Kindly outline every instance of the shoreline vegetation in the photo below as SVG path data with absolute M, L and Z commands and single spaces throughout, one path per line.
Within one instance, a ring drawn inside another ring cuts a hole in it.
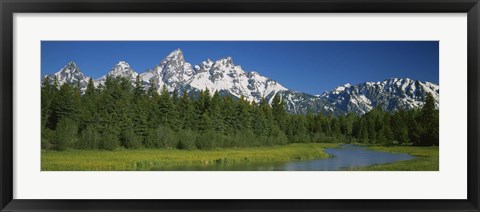
M 342 144 L 324 143 L 318 143 L 314 144 L 291 144 L 279 146 L 247 148 L 225 148 L 206 150 L 149 149 L 140 149 L 134 150 L 122 149 L 114 151 L 88 150 L 50 151 L 42 151 L 42 171 L 101 171 L 170 170 L 175 171 L 179 167 L 187 168 L 190 167 L 202 167 L 206 168 L 218 166 L 231 167 L 259 163 L 295 161 L 327 158 L 332 157 L 324 152 L 324 148 L 338 148 Z M 405 153 L 417 157 L 411 160 L 361 167 L 352 167 L 339 170 L 348 171 L 439 171 L 438 153 L 439 149 L 437 146 L 427 147 L 405 146 L 367 146 L 368 150 L 380 151 L 394 153 Z
M 273 162 L 280 162 L 327 158 L 330 156 L 324 152 L 324 148 L 335 148 L 340 144 L 290 144 L 288 145 L 265 147 L 256 147 L 201 150 L 154 149 L 121 150 L 111 151 L 87 150 L 74 150 L 58 152 L 56 151 L 42 151 L 42 171 L 117 171 L 163 169 L 167 169 L 182 166 L 220 166 L 243 165 L 252 163 Z
M 356 171 L 439 171 L 439 147 L 437 146 L 422 147 L 408 146 L 370 146 L 366 149 L 370 150 L 387 152 L 394 153 L 403 153 L 411 155 L 417 157 L 410 160 L 405 161 L 401 161 L 393 163 L 381 164 L 363 167 L 354 167 L 345 169 L 343 170 Z
M 255 162 L 300 160 L 329 157 L 322 150 L 327 147 L 331 148 L 343 143 L 358 143 L 364 145 L 372 145 L 380 151 L 395 151 L 416 154 L 424 159 L 398 165 L 365 168 L 374 170 L 399 168 L 401 171 L 411 165 L 420 169 L 431 169 L 438 165 L 438 147 L 437 154 L 422 150 L 423 146 L 438 146 L 438 110 L 436 110 L 433 97 L 428 93 L 422 108 L 392 112 L 384 111 L 380 106 L 363 115 L 350 114 L 323 114 L 310 112 L 306 114 L 288 114 L 285 110 L 285 103 L 277 94 L 270 104 L 263 99 L 259 102 L 249 101 L 242 97 L 222 96 L 217 92 L 211 94 L 209 90 L 179 95 L 176 91 L 170 92 L 165 87 L 157 89 L 152 81 L 147 90 L 138 76 L 133 86 L 129 78 L 114 78 L 108 76 L 104 84 L 96 88 L 91 79 L 85 91 L 81 91 L 79 84 L 58 84 L 58 80 L 46 77 L 42 83 L 41 96 L 41 125 L 42 170 L 146 170 L 151 167 L 160 166 L 170 167 L 184 165 L 239 163 L 243 161 Z M 435 147 L 424 147 L 431 151 L 435 151 Z M 419 163 L 433 163 L 423 165 Z

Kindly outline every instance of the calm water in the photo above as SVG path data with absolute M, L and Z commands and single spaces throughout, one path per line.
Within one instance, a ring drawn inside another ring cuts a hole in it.
M 415 157 L 407 154 L 391 153 L 367 150 L 366 147 L 348 144 L 342 146 L 339 148 L 326 148 L 325 152 L 333 156 L 332 158 L 309 160 L 285 162 L 257 163 L 253 163 L 238 165 L 232 165 L 226 166 L 220 165 L 216 166 L 180 167 L 168 170 L 185 171 L 332 171 L 346 168 L 367 166 L 372 165 L 389 163 L 413 159 Z M 160 169 L 152 169 L 156 171 Z

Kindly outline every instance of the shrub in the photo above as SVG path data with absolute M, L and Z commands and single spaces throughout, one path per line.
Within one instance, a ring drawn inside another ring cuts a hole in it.
M 234 147 L 235 145 L 235 137 L 234 139 L 233 135 L 229 134 L 230 135 L 222 135 L 223 137 L 223 147 Z
M 55 136 L 55 132 L 47 128 L 43 128 L 41 132 L 41 149 L 44 150 L 49 150 L 53 148 L 52 142 Z
M 134 129 L 126 129 L 122 134 L 122 143 L 125 148 L 130 149 L 136 149 L 141 148 L 142 144 L 142 141 L 140 136 L 137 136 L 133 130 Z
M 216 133 L 210 130 L 209 130 L 198 136 L 195 142 L 196 147 L 199 149 L 209 149 L 214 147 L 214 143 L 216 138 L 215 134 Z
M 243 131 L 236 133 L 234 134 L 236 135 L 230 136 L 231 140 L 228 139 L 226 142 L 230 143 L 235 147 L 241 147 L 254 146 L 258 146 L 260 143 L 261 142 L 253 132 L 249 130 L 243 130 Z
M 269 137 L 270 141 L 269 144 L 274 145 L 281 145 L 288 144 L 288 138 L 283 131 L 278 128 L 273 128 Z
M 197 146 L 195 146 L 196 135 L 193 131 L 189 130 L 185 130 L 178 133 L 177 132 L 178 138 L 177 149 L 183 149 L 188 150 L 193 149 Z
M 177 139 L 175 131 L 167 127 L 160 126 L 156 129 L 151 129 L 147 130 L 147 134 L 145 139 L 144 142 L 144 146 L 148 148 L 176 148 L 177 146 Z
M 165 148 L 176 148 L 177 144 L 177 139 L 175 131 L 174 132 L 171 128 L 167 127 L 160 126 L 157 130 L 158 132 L 159 130 L 161 148 L 162 147 Z
M 82 149 L 98 149 L 100 146 L 100 135 L 96 129 L 96 128 L 90 125 L 86 127 L 81 134 L 81 137 L 77 145 L 77 148 Z
M 161 146 L 160 143 L 160 132 L 156 129 L 148 129 L 146 132 L 146 136 L 144 140 L 143 145 L 148 148 L 158 148 Z
M 101 139 L 101 143 L 102 149 L 107 150 L 114 150 L 118 148 L 120 143 L 117 135 L 113 131 L 107 130 L 102 135 Z
M 77 142 L 78 138 L 78 128 L 75 122 L 72 120 L 68 118 L 64 118 L 59 121 L 56 129 L 54 138 L 52 141 L 52 148 L 58 151 L 63 151 L 69 148 L 70 148 Z

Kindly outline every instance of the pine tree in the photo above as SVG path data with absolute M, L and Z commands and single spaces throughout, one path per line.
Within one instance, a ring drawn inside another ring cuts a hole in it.
M 421 122 L 424 128 L 424 133 L 422 137 L 421 136 L 422 141 L 421 145 L 438 145 L 439 141 L 439 119 L 438 112 L 435 107 L 435 101 L 433 97 L 430 93 L 428 93 L 423 107 L 421 110 Z
M 147 91 L 147 96 L 144 110 L 146 110 L 148 128 L 153 129 L 151 130 L 157 129 L 161 122 L 161 118 L 159 115 L 159 105 L 158 107 L 159 100 L 159 96 L 157 90 L 156 83 L 151 78 L 149 87 Z
M 199 98 L 197 102 L 197 109 L 199 114 L 201 114 L 205 113 L 210 106 L 211 96 L 210 97 L 210 92 L 208 89 L 204 89 L 206 90 L 201 91 L 199 95 Z
M 89 79 L 85 93 L 85 95 L 89 96 L 93 96 L 95 93 L 95 88 L 94 83 L 92 78 L 89 78 Z
M 409 142 L 410 141 L 408 136 L 409 134 L 407 123 L 405 121 L 405 112 L 402 110 L 400 110 L 394 114 L 392 122 L 392 128 L 396 130 L 393 132 L 394 138 L 395 139 L 401 144 L 408 144 Z
M 278 128 L 278 127 L 275 121 L 272 108 L 269 104 L 264 97 L 261 100 L 260 104 L 259 106 L 261 111 L 265 117 L 266 121 L 266 128 L 268 136 L 273 134 L 275 129 Z M 277 132 L 274 133 L 278 134 Z
M 283 100 L 279 94 L 276 94 L 272 102 L 272 111 L 274 119 L 276 123 L 281 129 L 285 130 L 286 128 L 286 120 L 287 114 L 285 110 L 285 104 Z
M 57 77 L 55 74 L 54 79 L 53 85 L 55 89 L 59 89 L 59 82 Z
M 243 96 L 242 95 L 237 105 L 238 128 L 240 132 L 246 131 L 251 132 L 251 123 L 252 121 L 250 112 L 249 107 L 250 103 L 249 102 L 245 100 Z
M 382 121 L 380 131 L 378 134 L 378 139 L 379 143 L 391 145 L 391 144 L 395 144 L 393 142 L 393 136 L 394 138 L 393 132 L 391 129 L 391 118 L 389 113 L 384 113 Z
M 369 134 L 368 125 L 366 120 L 365 118 L 361 120 L 360 125 L 360 139 L 361 143 L 369 143 L 370 136 Z
M 130 112 L 132 115 L 132 122 L 134 133 L 140 137 L 140 138 L 144 138 L 146 135 L 146 130 L 148 127 L 148 99 L 143 95 L 145 94 L 137 93 L 133 98 L 130 110 Z M 141 96 L 136 96 L 139 94 Z
M 182 128 L 184 129 L 188 129 L 192 130 L 197 129 L 196 123 L 194 102 L 193 104 L 193 102 L 185 91 L 182 96 L 179 100 L 179 106 L 178 104 L 179 112 L 179 119 L 182 124 Z
M 420 111 L 418 110 L 409 110 L 404 113 L 404 117 L 403 118 L 405 123 L 408 123 L 407 127 L 408 131 L 408 136 L 409 144 L 417 145 L 421 145 L 422 141 L 422 137 L 421 137 L 424 133 L 424 127 L 421 123 L 421 118 Z
M 216 132 L 221 133 L 223 134 L 225 130 L 224 120 L 221 113 L 221 109 L 223 106 L 223 102 L 217 90 L 214 94 L 210 101 L 210 104 L 206 111 L 209 115 L 211 119 L 211 121 L 213 125 L 213 130 Z
M 77 113 L 78 111 L 78 105 L 75 101 L 74 96 L 74 87 L 66 83 L 61 86 L 57 96 L 52 102 L 52 113 L 50 117 L 50 120 L 52 124 L 53 129 L 55 129 L 58 122 L 60 120 L 63 118 L 68 118 L 74 121 L 78 121 Z
M 223 106 L 221 109 L 221 117 L 222 115 L 225 130 L 225 134 L 229 135 L 233 135 L 233 134 L 238 128 L 239 124 L 238 123 L 238 113 L 236 113 L 236 105 L 234 101 L 231 96 L 225 96 L 223 99 Z
M 133 93 L 135 97 L 135 98 L 139 98 L 143 96 L 145 94 L 145 90 L 141 80 L 140 75 L 137 75 L 135 82 L 135 85 Z
M 213 128 L 212 122 L 211 118 L 208 113 L 203 113 L 198 123 L 198 130 L 200 133 L 204 133 L 208 131 L 211 131 Z
M 161 117 L 160 120 L 161 125 L 167 127 L 172 128 L 176 128 L 178 125 L 177 112 L 171 96 L 169 94 L 166 86 L 165 84 L 162 88 L 160 96 L 158 100 L 158 106 L 159 116 Z
M 147 96 L 154 99 L 157 97 L 158 97 L 158 87 L 157 89 L 156 84 L 152 77 L 149 82 L 149 86 L 147 90 Z
M 49 76 L 46 76 L 43 81 L 42 83 L 41 92 L 41 123 L 42 129 L 46 128 L 51 115 L 51 107 L 52 103 L 56 97 L 55 95 L 55 91 L 56 89 L 50 84 L 50 80 Z
M 252 118 L 255 121 L 252 121 L 252 128 L 254 133 L 258 136 L 267 136 L 269 132 L 268 126 L 265 109 L 263 107 L 261 103 L 260 106 L 261 107 L 255 106 L 254 106 L 252 111 L 253 113 L 251 114 Z

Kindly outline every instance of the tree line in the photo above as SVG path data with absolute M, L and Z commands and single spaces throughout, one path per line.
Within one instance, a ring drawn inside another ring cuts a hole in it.
M 129 78 L 108 77 L 103 85 L 95 87 L 91 78 L 85 91 L 81 92 L 79 84 L 64 83 L 60 86 L 57 79 L 50 80 L 47 76 L 42 83 L 41 94 L 41 105 L 42 149 L 61 151 L 69 149 L 100 149 L 104 150 L 148 148 L 191 149 L 207 149 L 221 147 L 242 147 L 280 145 L 291 143 L 326 143 L 330 142 L 378 144 L 387 145 L 419 145 L 423 146 L 438 145 L 438 130 L 439 120 L 433 97 L 428 94 L 425 105 L 421 109 L 401 110 L 393 113 L 384 111 L 378 107 L 361 116 L 352 113 L 338 116 L 311 113 L 305 114 L 288 114 L 285 110 L 285 104 L 278 94 L 270 104 L 263 98 L 260 102 L 251 102 L 242 97 L 238 99 L 231 96 L 222 96 L 217 92 L 212 93 L 207 89 L 195 94 L 169 92 L 164 85 L 159 94 L 153 82 L 146 90 L 138 76 L 133 86 Z

